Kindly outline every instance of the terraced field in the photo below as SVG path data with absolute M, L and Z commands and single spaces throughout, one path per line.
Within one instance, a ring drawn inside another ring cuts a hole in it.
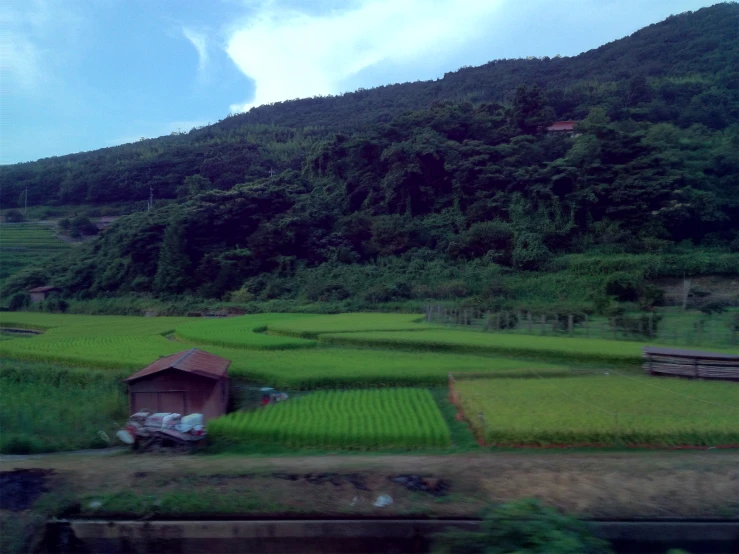
M 316 316 L 292 314 L 261 314 L 222 319 L 206 319 L 180 325 L 176 327 L 176 334 L 179 339 L 196 344 L 211 345 L 240 348 L 272 350 L 276 349 L 307 348 L 316 346 L 316 341 L 290 337 L 269 335 L 265 333 L 269 327 L 285 320 L 300 322 L 303 318 L 314 319 Z
M 609 340 L 529 336 L 452 330 L 422 324 L 416 314 L 345 314 L 326 316 L 286 314 L 259 314 L 225 319 L 159 318 L 67 315 L 0 312 L 0 326 L 43 329 L 42 335 L 0 341 L 0 358 L 101 369 L 118 383 L 122 374 L 141 368 L 159 357 L 197 346 L 231 360 L 230 375 L 234 378 L 291 390 L 343 389 L 326 395 L 313 393 L 274 408 L 229 416 L 214 426 L 215 436 L 234 443 L 251 438 L 302 448 L 414 448 L 447 444 L 435 422 L 425 427 L 414 414 L 425 414 L 421 420 L 437 421 L 423 406 L 428 391 L 414 389 L 402 398 L 391 395 L 396 387 L 437 387 L 446 385 L 450 373 L 459 377 L 457 387 L 474 430 L 489 444 L 508 445 L 586 444 L 591 445 L 694 445 L 739 444 L 739 434 L 735 424 L 739 409 L 739 384 L 665 380 L 643 376 L 636 368 L 641 360 L 641 344 Z M 10 378 L 24 395 L 34 386 L 21 380 L 0 370 L 0 379 Z M 349 396 L 345 389 L 362 389 L 383 388 L 381 395 Z M 602 370 L 598 376 L 576 377 L 572 369 Z M 74 444 L 70 439 L 57 444 Z M 408 414 L 405 405 L 414 406 Z
M 524 382 L 506 379 L 457 381 L 455 388 L 461 399 L 462 408 L 479 436 L 488 444 L 503 446 L 532 445 L 537 446 L 560 445 L 650 445 L 659 446 L 692 445 L 700 446 L 739 445 L 739 428 L 736 424 L 739 413 L 739 384 L 611 375 L 607 376 L 573 377 L 568 379 L 541 379 Z
M 263 335 L 251 331 L 283 317 L 279 314 L 256 315 L 222 320 L 193 320 L 189 318 L 141 318 L 121 316 L 89 316 L 25 313 L 2 313 L 0 322 L 3 326 L 47 329 L 37 337 L 3 341 L 0 345 L 0 356 L 32 361 L 115 369 L 137 369 L 162 356 L 198 345 L 233 361 L 229 372 L 232 376 L 259 381 L 272 386 L 302 389 L 338 387 L 445 385 L 449 371 L 483 373 L 504 377 L 530 377 L 531 362 L 524 360 L 454 354 L 415 353 L 378 350 L 369 355 L 366 350 L 338 348 L 295 348 L 294 344 L 313 343 L 300 339 Z M 560 365 L 537 362 L 533 364 L 540 373 L 551 375 L 569 375 L 569 368 Z M 208 341 L 219 342 L 218 333 L 202 333 L 205 324 L 216 324 L 229 343 L 238 344 L 240 348 L 203 344 Z M 168 340 L 162 335 L 171 333 L 175 328 L 179 336 L 191 332 L 198 337 L 198 342 Z M 254 346 L 254 341 L 266 338 L 285 342 L 283 348 Z M 307 321 L 311 315 L 296 321 Z
M 450 442 L 450 433 L 429 391 L 421 389 L 395 388 L 377 390 L 316 392 L 294 400 L 247 412 L 236 412 L 209 422 L 209 433 L 217 439 L 233 442 L 280 444 L 296 448 L 345 449 L 369 450 L 379 448 L 394 448 L 447 447 Z
M 435 329 L 439 327 L 422 323 L 423 316 L 416 314 L 359 313 L 342 314 L 319 316 L 313 316 L 308 319 L 304 318 L 299 319 L 289 318 L 269 324 L 269 331 L 280 335 L 314 339 L 324 334 L 333 333 L 347 333 L 367 331 L 411 331 Z
M 50 226 L 36 223 L 1 223 L 0 228 L 0 282 L 27 265 L 47 260 L 69 248 L 71 246 L 55 236 Z

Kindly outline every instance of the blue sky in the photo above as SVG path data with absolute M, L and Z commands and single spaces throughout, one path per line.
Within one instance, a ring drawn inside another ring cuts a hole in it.
M 571 56 L 622 37 L 670 15 L 715 4 L 713 0 L 165 0 L 5 0 L 0 7 L 0 163 L 13 163 L 105 147 L 204 125 L 256 105 L 288 99 L 338 93 L 390 83 L 438 78 L 465 65 L 479 65 L 493 59 L 551 55 Z

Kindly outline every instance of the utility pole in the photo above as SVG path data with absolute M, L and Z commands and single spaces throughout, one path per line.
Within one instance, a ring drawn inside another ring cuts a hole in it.
M 28 191 L 28 187 L 26 184 L 25 191 L 25 195 L 24 212 L 24 216 L 26 215 L 27 209 Z
M 148 207 L 147 211 L 151 211 L 151 210 L 153 206 L 153 188 L 150 184 L 149 189 L 150 187 L 150 195 L 148 203 Z
M 275 172 L 271 167 L 269 173 L 270 179 L 275 173 Z

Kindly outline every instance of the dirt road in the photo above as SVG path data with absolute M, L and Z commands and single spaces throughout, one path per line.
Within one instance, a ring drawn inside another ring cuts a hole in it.
M 266 495 L 302 512 L 329 513 L 340 512 L 358 497 L 356 489 L 340 479 L 332 484 L 327 480 L 315 479 L 316 475 L 361 475 L 368 488 L 362 492 L 368 500 L 380 493 L 392 493 L 397 500 L 383 515 L 422 513 L 439 517 L 473 515 L 489 501 L 497 502 L 523 497 L 537 497 L 570 513 L 600 518 L 675 517 L 739 517 L 739 451 L 662 451 L 629 453 L 546 451 L 533 451 L 447 455 L 369 455 L 260 457 L 256 456 L 208 456 L 136 455 L 125 453 L 104 457 L 69 454 L 0 461 L 0 472 L 20 468 L 54 469 L 55 483 L 70 486 L 79 497 L 128 491 L 152 495 L 163 494 L 181 486 L 186 476 L 189 490 L 227 491 L 242 490 L 247 494 Z M 449 495 L 442 499 L 409 492 L 389 480 L 400 474 L 417 474 L 450 483 Z

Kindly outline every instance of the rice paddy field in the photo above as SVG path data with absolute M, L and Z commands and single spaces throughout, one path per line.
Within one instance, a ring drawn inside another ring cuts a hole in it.
M 504 446 L 596 445 L 603 446 L 698 446 L 739 445 L 739 383 L 695 381 L 610 374 L 599 376 L 575 377 L 565 379 L 539 379 L 524 383 L 506 379 L 457 381 L 454 385 L 463 410 L 479 438 L 489 445 Z
M 54 235 L 52 227 L 37 223 L 1 223 L 0 228 L 0 282 L 27 265 L 43 261 L 70 248 L 70 245 Z
M 216 438 L 232 442 L 250 442 L 279 444 L 294 448 L 369 450 L 381 448 L 404 448 L 447 447 L 450 443 L 450 432 L 429 390 L 406 388 L 347 391 L 325 391 L 312 393 L 292 401 L 267 406 L 263 409 L 233 413 L 209 423 L 209 433 Z
M 213 437 L 235 443 L 275 435 L 274 443 L 303 448 L 396 448 L 443 447 L 437 416 L 424 407 L 433 389 L 432 406 L 453 410 L 437 392 L 447 385 L 449 375 L 475 377 L 474 381 L 459 380 L 466 413 L 485 414 L 484 430 L 471 418 L 472 429 L 489 444 L 526 445 L 566 444 L 687 445 L 739 444 L 739 438 L 731 425 L 739 414 L 730 411 L 739 404 L 739 384 L 665 380 L 641 375 L 641 343 L 596 339 L 544 337 L 451 330 L 422 323 L 418 314 L 344 314 L 334 315 L 258 314 L 222 319 L 194 318 L 66 315 L 25 312 L 0 312 L 0 327 L 42 330 L 42 335 L 0 340 L 0 380 L 4 394 L 26 399 L 13 407 L 18 416 L 3 415 L 0 432 L 9 436 L 42 436 L 36 406 L 29 401 L 35 386 L 39 397 L 50 399 L 61 422 L 70 419 L 70 432 L 84 415 L 64 405 L 95 404 L 96 395 L 76 391 L 79 375 L 108 376 L 111 394 L 126 403 L 119 379 L 161 357 L 197 346 L 232 361 L 228 374 L 236 382 L 313 393 L 258 412 L 238 412 L 215 422 Z M 50 378 L 39 383 L 18 381 L 19 371 L 7 373 L 4 366 L 25 364 Z M 56 440 L 52 433 L 43 441 L 52 450 L 75 444 L 74 440 Z M 98 395 L 104 414 L 117 413 L 107 394 Z M 434 422 L 426 431 L 406 407 Z M 59 366 L 80 369 L 61 375 Z M 374 411 L 379 419 L 368 423 L 368 411 Z M 294 421 L 315 422 L 303 428 Z M 87 432 L 85 445 L 96 439 Z M 274 435 L 275 425 L 286 430 Z

